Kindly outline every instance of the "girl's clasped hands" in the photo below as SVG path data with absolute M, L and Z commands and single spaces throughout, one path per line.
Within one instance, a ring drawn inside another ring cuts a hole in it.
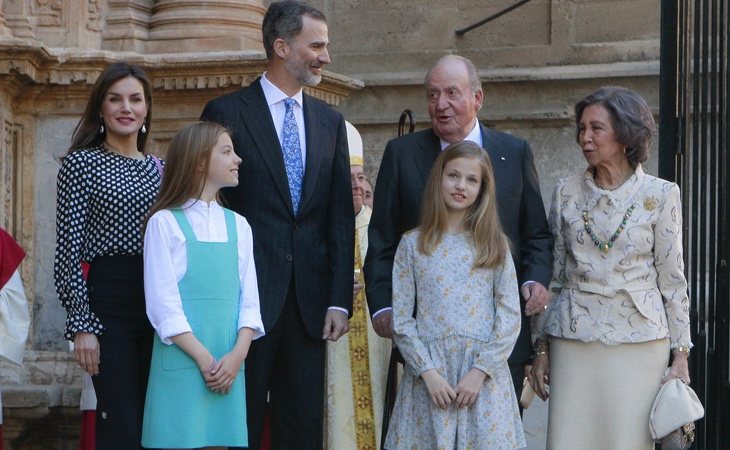
M 199 366 L 201 373 L 208 388 L 212 391 L 224 395 L 229 393 L 243 362 L 245 358 L 240 357 L 231 352 L 227 354 L 218 360 L 213 357 L 211 362 L 206 366 Z
M 421 376 L 425 383 L 432 400 L 435 405 L 442 409 L 447 409 L 452 405 L 458 408 L 462 408 L 469 407 L 473 405 L 487 376 L 485 372 L 476 368 L 472 368 L 459 382 L 455 388 L 452 388 L 446 379 L 435 369 L 430 369 L 423 372 Z

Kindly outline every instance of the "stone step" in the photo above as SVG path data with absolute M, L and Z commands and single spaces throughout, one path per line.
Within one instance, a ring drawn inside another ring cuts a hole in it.
M 67 386 L 54 384 L 48 385 L 40 385 L 22 384 L 20 385 L 7 385 L 2 387 L 2 404 L 4 409 L 25 409 L 50 408 L 59 406 L 66 407 L 78 407 L 81 395 L 81 385 L 73 385 Z

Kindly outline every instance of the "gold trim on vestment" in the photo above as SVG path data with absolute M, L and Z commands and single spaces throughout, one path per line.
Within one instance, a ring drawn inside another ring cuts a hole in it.
M 357 450 L 376 450 L 375 422 L 373 406 L 368 345 L 368 334 L 367 311 L 365 305 L 365 291 L 363 287 L 353 299 L 353 314 L 349 321 L 350 325 L 349 338 L 349 355 L 352 378 L 353 406 L 355 418 L 355 430 Z M 362 273 L 362 260 L 361 256 L 358 231 L 355 229 L 355 275 L 359 283 L 364 284 Z

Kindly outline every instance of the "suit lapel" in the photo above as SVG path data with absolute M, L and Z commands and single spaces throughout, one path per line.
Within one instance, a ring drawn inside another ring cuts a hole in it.
M 321 165 L 322 153 L 322 128 L 326 126 L 320 119 L 322 116 L 317 109 L 321 106 L 315 102 L 310 101 L 307 95 L 303 95 L 303 111 L 305 126 L 306 152 L 306 160 L 305 171 L 303 181 L 302 196 L 299 211 L 303 211 L 312 196 L 318 177 L 318 172 Z
M 416 166 L 424 184 L 425 185 L 432 167 L 441 150 L 439 138 L 432 131 L 426 134 L 420 143 L 421 151 L 415 153 Z
M 510 197 L 509 187 L 514 185 L 511 179 L 515 177 L 514 165 L 511 164 L 512 155 L 508 154 L 507 150 L 498 142 L 496 133 L 488 128 L 480 124 L 482 136 L 482 145 L 487 152 L 491 160 L 493 169 L 497 204 L 500 217 L 509 217 L 507 208 L 514 207 L 503 200 Z
M 486 150 L 490 157 L 495 174 L 499 168 L 499 161 L 504 161 L 507 156 L 497 143 L 493 132 L 480 123 L 480 128 L 482 136 L 482 147 Z
M 258 79 L 247 89 L 243 91 L 241 98 L 245 105 L 241 112 L 243 121 L 248 128 L 249 134 L 271 174 L 280 193 L 290 209 L 293 210 L 282 150 L 270 112 L 270 111 Z

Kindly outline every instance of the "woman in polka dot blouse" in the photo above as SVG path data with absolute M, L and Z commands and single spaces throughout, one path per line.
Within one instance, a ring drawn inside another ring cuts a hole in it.
M 145 313 L 141 223 L 159 191 L 162 170 L 160 160 L 144 153 L 151 116 L 151 91 L 149 79 L 139 67 L 122 62 L 111 65 L 97 78 L 82 118 L 74 130 L 71 147 L 64 160 L 57 179 L 57 242 L 54 266 L 55 285 L 60 300 L 68 314 L 63 337 L 74 342 L 76 358 L 83 369 L 92 376 L 97 397 L 96 448 L 107 450 L 140 448 L 142 416 L 150 361 L 153 332 Z M 88 279 L 84 278 L 81 262 L 89 262 Z

